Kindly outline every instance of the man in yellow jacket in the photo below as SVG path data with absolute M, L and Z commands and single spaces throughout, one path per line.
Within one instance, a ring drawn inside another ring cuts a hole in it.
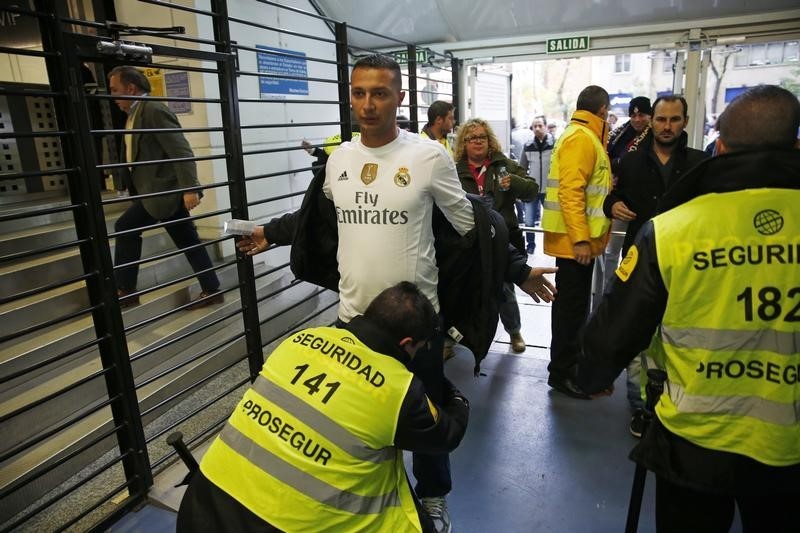
M 591 293 L 593 259 L 603 254 L 611 223 L 602 210 L 603 201 L 611 186 L 610 162 L 606 150 L 608 127 L 606 121 L 609 105 L 609 95 L 602 87 L 591 85 L 582 90 L 578 97 L 576 110 L 568 126 L 554 147 L 545 195 L 542 223 L 545 254 L 555 257 L 557 266 L 556 283 L 559 288 L 559 296 L 552 306 L 551 330 L 552 334 L 548 386 L 575 398 L 590 399 L 574 382 L 574 374 L 579 352 L 578 334 L 588 315 Z

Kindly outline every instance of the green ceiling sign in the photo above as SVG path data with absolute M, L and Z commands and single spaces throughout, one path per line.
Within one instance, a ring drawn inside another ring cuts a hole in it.
M 402 50 L 391 52 L 391 53 L 399 64 L 408 64 L 408 54 L 407 50 Z M 418 63 L 424 63 L 428 62 L 428 49 L 415 49 L 416 61 Z
M 589 36 L 578 36 L 576 37 L 569 37 L 553 39 L 547 39 L 546 44 L 546 53 L 549 54 L 563 53 L 589 50 Z

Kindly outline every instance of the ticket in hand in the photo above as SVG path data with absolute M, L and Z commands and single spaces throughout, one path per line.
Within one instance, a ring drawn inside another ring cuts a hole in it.
M 223 234 L 228 235 L 251 236 L 253 233 L 257 225 L 256 223 L 248 220 L 232 219 L 224 222 L 224 227 Z

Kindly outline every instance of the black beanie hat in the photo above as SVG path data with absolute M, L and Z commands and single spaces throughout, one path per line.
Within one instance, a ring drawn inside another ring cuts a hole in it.
M 652 115 L 652 111 L 651 104 L 649 98 L 643 96 L 639 96 L 632 99 L 629 104 L 628 115 L 629 117 L 635 113 L 643 113 L 648 115 Z

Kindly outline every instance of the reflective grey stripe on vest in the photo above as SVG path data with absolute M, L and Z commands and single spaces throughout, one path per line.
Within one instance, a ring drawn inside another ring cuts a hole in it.
M 355 436 L 333 420 L 300 400 L 284 389 L 278 386 L 260 374 L 251 388 L 288 412 L 293 414 L 348 454 L 360 460 L 376 463 L 394 459 L 396 452 L 395 447 L 386 447 L 376 450 L 367 447 L 364 442 Z
M 387 507 L 400 507 L 399 497 L 395 489 L 386 494 L 372 497 L 359 495 L 339 489 L 326 483 L 290 464 L 262 447 L 240 432 L 228 422 L 219 436 L 223 442 L 254 465 L 282 482 L 314 500 L 343 511 L 355 514 L 377 514 Z
M 605 214 L 601 208 L 595 208 L 587 207 L 585 211 L 588 216 L 598 218 L 605 218 Z M 544 208 L 553 211 L 557 212 L 561 212 L 561 208 L 558 202 L 549 201 L 545 201 L 543 204 Z
M 749 416 L 765 422 L 783 426 L 789 426 L 797 424 L 800 420 L 800 401 L 792 403 L 781 403 L 772 401 L 756 396 L 728 396 L 690 395 L 679 385 L 673 382 L 668 382 L 667 388 L 671 400 L 681 413 L 698 413 L 728 415 Z
M 695 349 L 701 349 L 711 351 L 764 351 L 789 356 L 800 353 L 800 332 L 784 332 L 766 329 L 752 331 L 746 330 L 721 330 L 705 328 L 676 328 L 663 325 L 662 330 L 662 337 L 665 342 L 678 348 Z
M 584 189 L 587 194 L 594 195 L 598 195 L 607 196 L 609 191 L 606 186 L 593 184 L 587 184 Z M 554 178 L 548 178 L 548 188 L 558 188 L 559 184 L 559 180 Z

